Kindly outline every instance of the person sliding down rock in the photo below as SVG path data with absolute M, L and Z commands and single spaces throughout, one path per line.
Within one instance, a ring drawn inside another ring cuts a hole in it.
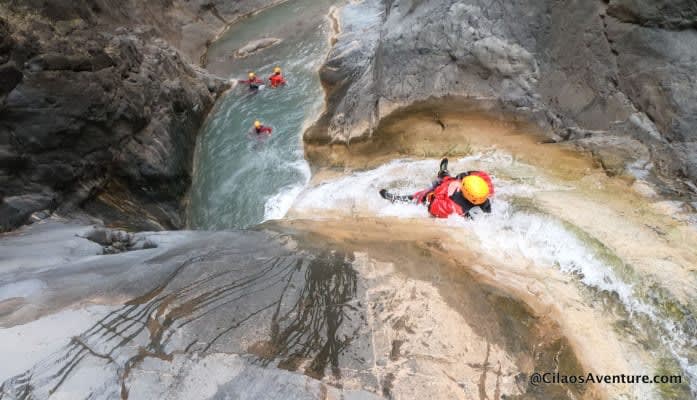
M 260 121 L 256 120 L 254 123 L 253 128 L 253 132 L 258 135 L 267 134 L 271 135 L 272 129 L 272 128 L 268 126 L 264 126 Z
M 446 218 L 453 214 L 470 217 L 470 212 L 474 207 L 478 207 L 485 213 L 491 213 L 491 197 L 495 192 L 489 175 L 482 171 L 470 171 L 459 174 L 455 177 L 451 177 L 447 169 L 448 159 L 444 158 L 441 162 L 438 178 L 434 183 L 431 188 L 420 191 L 412 195 L 401 196 L 392 194 L 385 189 L 380 190 L 380 195 L 384 198 L 391 201 L 414 202 L 427 205 L 430 215 L 439 218 Z
M 280 67 L 276 67 L 275 66 L 273 75 L 272 75 L 267 79 L 270 81 L 270 85 L 272 88 L 276 88 L 286 84 L 287 83 L 282 74 L 281 68 Z
M 259 89 L 261 85 L 263 85 L 264 81 L 260 79 L 256 76 L 255 72 L 249 72 L 247 80 L 239 80 L 239 84 L 240 83 L 248 84 L 250 90 L 255 90 L 255 91 Z

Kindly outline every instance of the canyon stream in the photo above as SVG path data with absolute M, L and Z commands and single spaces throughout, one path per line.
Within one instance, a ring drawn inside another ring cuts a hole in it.
M 637 165 L 626 174 L 608 174 L 591 156 L 560 143 L 547 143 L 535 126 L 496 112 L 476 112 L 449 101 L 434 101 L 395 112 L 383 120 L 372 141 L 350 145 L 303 144 L 303 132 L 322 112 L 324 94 L 317 72 L 329 48 L 332 31 L 347 23 L 368 24 L 374 16 L 354 16 L 345 11 L 336 28 L 328 15 L 338 3 L 328 0 L 297 0 L 283 3 L 236 22 L 210 47 L 206 59 L 209 71 L 230 79 L 244 79 L 250 69 L 265 79 L 276 64 L 282 67 L 289 85 L 252 93 L 243 85 L 235 85 L 216 103 L 200 133 L 189 205 L 188 231 L 127 233 L 48 221 L 7 236 L 0 244 L 0 352 L 12 362 L 0 362 L 0 399 L 86 398 L 181 399 L 377 399 L 685 399 L 697 396 L 697 232 L 695 218 L 679 201 L 663 199 Z M 430 186 L 442 156 L 449 156 L 451 173 L 473 170 L 490 171 L 496 191 L 491 214 L 435 220 L 422 205 L 387 202 L 377 193 L 382 187 L 405 195 Z M 681 375 L 680 384 L 530 384 L 533 371 L 569 374 Z M 241 58 L 233 54 L 252 40 L 278 37 L 282 41 Z M 273 134 L 262 140 L 248 134 L 255 118 L 273 127 Z

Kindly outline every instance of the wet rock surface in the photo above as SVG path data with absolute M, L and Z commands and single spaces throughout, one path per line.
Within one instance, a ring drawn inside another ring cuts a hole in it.
M 140 236 L 124 231 L 100 228 L 96 228 L 85 234 L 84 238 L 85 238 L 102 246 L 104 254 L 112 254 L 126 251 L 139 250 L 158 247 L 156 244 Z
M 266 49 L 276 45 L 280 43 L 283 39 L 275 38 L 261 38 L 248 43 L 240 48 L 234 53 L 234 57 L 239 58 L 245 58 L 255 53 Z
M 435 97 L 451 95 L 482 102 L 481 109 L 520 115 L 535 121 L 557 140 L 569 140 L 568 130 L 582 130 L 591 135 L 612 135 L 627 136 L 640 141 L 649 148 L 658 171 L 670 177 L 692 181 L 697 178 L 695 144 L 697 91 L 692 76 L 696 75 L 697 33 L 694 29 L 695 5 L 690 1 L 674 2 L 628 1 L 562 3 L 550 1 L 532 3 L 526 2 L 455 1 L 375 0 L 347 6 L 337 13 L 340 33 L 323 69 L 322 77 L 328 89 L 328 108 L 316 126 L 307 133 L 306 140 L 313 142 L 345 142 L 369 138 L 377 128 L 381 118 L 398 108 Z M 352 8 L 362 8 L 364 17 L 358 21 Z M 644 121 L 641 129 L 635 126 L 631 119 Z M 658 134 L 647 135 L 647 130 Z
M 78 308 L 97 301 L 113 310 L 95 314 L 93 325 L 76 336 L 64 338 L 65 346 L 43 358 L 25 372 L 15 376 L 3 376 L 0 391 L 4 398 L 63 396 L 101 398 L 225 398 L 233 394 L 249 399 L 281 392 L 285 398 L 320 399 L 335 396 L 353 399 L 420 397 L 461 398 L 524 395 L 528 398 L 567 398 L 566 389 L 581 395 L 577 388 L 552 385 L 545 388 L 528 387 L 526 376 L 535 368 L 549 368 L 558 361 L 576 363 L 554 325 L 534 313 L 523 304 L 438 263 L 420 264 L 431 259 L 420 244 L 401 243 L 401 253 L 392 261 L 378 261 L 369 254 L 380 246 L 356 253 L 343 245 L 317 245 L 316 237 L 278 231 L 147 233 L 136 235 L 159 245 L 155 248 L 96 257 L 100 245 L 69 233 L 98 237 L 88 226 L 66 226 L 48 221 L 14 233 L 2 242 L 4 272 L 0 277 L 3 286 L 15 281 L 40 283 L 45 290 L 33 290 L 19 296 L 20 301 L 0 301 L 7 309 L 0 316 L 0 325 L 15 330 L 19 321 L 37 323 L 69 307 Z M 22 249 L 53 237 L 53 255 L 64 258 L 57 264 L 31 258 Z M 69 239 L 76 250 L 69 255 L 63 252 Z M 82 285 L 87 278 L 94 283 Z

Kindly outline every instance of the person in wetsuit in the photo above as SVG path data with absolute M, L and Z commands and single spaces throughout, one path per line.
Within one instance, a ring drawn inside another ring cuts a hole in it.
M 282 74 L 282 71 L 280 67 L 274 67 L 274 72 L 268 79 L 272 88 L 276 88 L 286 84 L 287 83 L 285 79 Z
M 420 191 L 412 195 L 404 196 L 398 196 L 392 195 L 383 188 L 380 192 L 381 196 L 391 201 L 414 201 L 419 204 L 423 204 L 427 206 L 430 214 L 437 218 L 446 218 L 453 214 L 470 217 L 470 212 L 474 207 L 478 207 L 485 213 L 491 213 L 491 197 L 495 192 L 489 175 L 482 171 L 470 171 L 459 174 L 455 177 L 451 177 L 447 169 L 447 158 L 441 162 L 441 168 L 438 175 L 438 180 L 434 182 L 431 188 Z
M 268 126 L 263 125 L 259 120 L 256 120 L 253 125 L 253 132 L 258 135 L 265 134 L 269 134 L 269 136 L 272 132 L 272 128 Z
M 243 83 L 249 85 L 249 89 L 255 91 L 259 89 L 261 85 L 263 85 L 264 81 L 260 79 L 256 76 L 255 72 L 249 72 L 247 80 L 241 80 L 238 82 Z

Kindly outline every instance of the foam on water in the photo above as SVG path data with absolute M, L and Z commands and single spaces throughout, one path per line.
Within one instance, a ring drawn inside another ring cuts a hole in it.
M 359 172 L 320 184 L 307 190 L 299 196 L 294 208 L 299 211 L 308 210 L 331 210 L 347 214 L 372 214 L 381 216 L 412 217 L 427 217 L 428 213 L 424 207 L 412 204 L 390 203 L 380 197 L 379 190 L 385 188 L 396 194 L 411 194 L 431 186 L 438 168 L 439 160 L 420 160 L 398 159 L 371 170 Z M 475 169 L 492 170 L 503 165 L 521 166 L 509 155 L 499 151 L 491 151 L 486 153 L 450 161 L 449 169 L 453 173 Z M 516 182 L 506 182 L 506 185 L 497 185 L 496 189 L 499 196 L 529 195 L 540 188 L 562 190 L 562 188 L 536 178 L 536 187 Z M 496 174 L 491 174 L 495 184 L 497 180 Z
M 546 216 L 514 211 L 507 200 L 514 196 L 526 197 L 539 190 L 564 189 L 538 178 L 535 186 L 507 181 L 503 182 L 492 175 L 496 191 L 496 199 L 493 203 L 493 212 L 489 215 L 482 215 L 474 220 L 452 217 L 446 220 L 430 220 L 429 222 L 460 226 L 473 232 L 480 239 L 482 248 L 503 260 L 522 256 L 534 263 L 549 267 L 557 266 L 562 272 L 578 275 L 583 283 L 601 290 L 615 292 L 632 311 L 647 312 L 646 307 L 632 299 L 632 285 L 624 283 L 577 238 L 558 221 Z M 425 207 L 412 204 L 392 203 L 381 198 L 378 193 L 382 187 L 401 194 L 412 193 L 430 186 L 438 160 L 394 160 L 373 170 L 355 173 L 311 188 L 299 196 L 294 208 L 301 210 L 325 210 L 413 218 L 429 218 Z M 484 166 L 505 163 L 506 154 L 494 152 L 485 157 L 481 155 L 463 158 L 451 164 L 450 169 L 453 174 L 461 170 L 474 169 L 473 165 Z
M 357 173 L 321 184 L 307 190 L 299 196 L 294 206 L 298 210 L 333 210 L 343 214 L 350 215 L 367 211 L 378 215 L 387 216 L 414 217 L 426 217 L 428 212 L 422 207 L 410 204 L 391 203 L 381 198 L 379 194 L 379 189 L 386 188 L 396 193 L 405 194 L 413 193 L 428 186 L 433 175 L 434 162 L 430 160 L 415 161 L 405 160 L 395 160 L 376 169 Z
M 292 185 L 294 186 L 283 187 L 278 193 L 267 200 L 265 204 L 264 221 L 271 220 L 275 220 L 283 218 L 292 205 L 294 201 L 304 188 L 304 185 Z
M 630 319 L 641 316 L 650 319 L 658 328 L 657 337 L 678 362 L 690 379 L 693 393 L 697 393 L 697 365 L 686 355 L 696 343 L 694 336 L 660 313 L 650 301 L 636 296 L 635 283 L 626 281 L 587 244 L 555 218 L 538 213 L 516 210 L 510 202 L 513 197 L 529 197 L 540 191 L 569 189 L 545 180 L 529 166 L 518 163 L 505 153 L 494 151 L 458 160 L 450 166 L 451 173 L 473 169 L 493 170 L 503 168 L 506 175 L 513 176 L 514 180 L 504 180 L 493 176 L 496 192 L 492 213 L 477 215 L 473 221 L 454 216 L 446 220 L 431 220 L 427 222 L 461 227 L 475 234 L 485 252 L 504 263 L 521 259 L 540 268 L 556 268 L 564 273 L 575 277 L 584 285 L 595 290 L 615 295 L 627 311 Z M 294 206 L 302 215 L 318 211 L 330 211 L 353 215 L 395 216 L 406 218 L 429 218 L 425 207 L 411 204 L 391 203 L 381 198 L 378 193 L 379 189 L 386 188 L 396 193 L 408 194 L 429 186 L 438 164 L 438 160 L 394 160 L 373 170 L 359 172 L 318 185 L 301 194 Z M 533 174 L 531 179 L 519 179 L 521 173 L 526 176 Z

